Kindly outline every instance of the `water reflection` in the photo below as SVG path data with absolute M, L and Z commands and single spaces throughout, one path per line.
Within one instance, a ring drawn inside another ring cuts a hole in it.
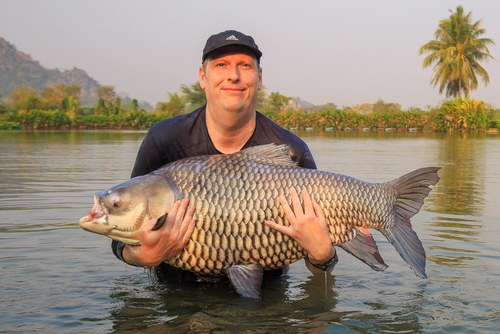
M 110 298 L 120 300 L 123 306 L 110 313 L 114 324 L 113 328 L 117 333 L 131 329 L 148 330 L 154 332 L 180 332 L 223 330 L 229 332 L 240 332 L 253 327 L 256 333 L 267 333 L 271 331 L 283 332 L 283 324 L 311 327 L 317 330 L 339 316 L 334 311 L 336 304 L 335 281 L 334 277 L 309 276 L 302 280 L 296 277 L 286 276 L 281 278 L 267 281 L 263 289 L 261 301 L 246 299 L 239 296 L 229 285 L 204 283 L 188 284 L 168 284 L 144 287 L 140 286 L 124 289 L 124 282 L 118 279 L 111 291 Z M 289 332 L 297 332 L 294 328 Z M 203 302 L 199 299 L 203 295 Z
M 335 276 L 321 277 L 297 272 L 296 274 L 267 282 L 262 294 L 262 301 L 249 300 L 238 296 L 228 285 L 200 284 L 183 285 L 171 284 L 160 286 L 144 286 L 138 281 L 134 283 L 117 279 L 110 293 L 110 299 L 119 300 L 121 306 L 110 312 L 114 332 L 140 331 L 147 333 L 224 332 L 230 333 L 250 331 L 254 333 L 311 333 L 340 331 L 346 333 L 370 332 L 419 333 L 423 332 L 425 322 L 432 321 L 433 317 L 424 306 L 427 300 L 426 283 L 415 290 L 399 281 L 392 281 L 386 286 L 381 286 L 376 282 L 365 281 L 365 283 L 347 282 L 337 283 Z M 345 305 L 338 309 L 339 294 L 343 295 Z
M 446 191 L 439 192 L 439 196 L 436 196 L 434 200 L 435 205 L 440 208 L 438 212 L 457 215 L 470 215 L 474 216 L 481 215 L 485 203 L 484 192 L 485 186 L 484 182 L 485 178 L 486 156 L 486 135 L 461 133 L 455 133 L 453 134 L 447 134 L 439 144 L 438 155 L 439 162 L 444 166 L 442 170 L 439 174 L 441 179 L 438 185 L 438 189 L 446 189 Z

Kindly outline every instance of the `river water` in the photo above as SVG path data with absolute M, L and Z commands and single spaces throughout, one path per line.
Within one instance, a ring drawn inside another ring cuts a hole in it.
M 76 222 L 89 211 L 93 204 L 92 194 L 127 180 L 145 131 L 0 131 L 0 332 L 47 333 L 63 332 L 76 333 L 132 332 L 159 333 L 207 332 L 288 333 L 500 333 L 500 135 L 481 134 L 385 133 L 343 132 L 298 132 L 311 148 L 319 169 L 345 174 L 371 182 L 389 181 L 422 166 L 441 166 L 440 181 L 428 197 L 420 213 L 412 219 L 413 226 L 422 241 L 427 254 L 427 280 L 419 280 L 380 233 L 373 231 L 381 254 L 389 268 L 383 273 L 376 272 L 339 248 L 339 262 L 331 276 L 309 274 L 302 260 L 293 264 L 289 273 L 282 278 L 267 282 L 262 301 L 251 301 L 238 296 L 229 286 L 204 284 L 159 286 L 151 283 L 144 269 L 127 266 L 112 256 L 109 238 L 82 231 Z

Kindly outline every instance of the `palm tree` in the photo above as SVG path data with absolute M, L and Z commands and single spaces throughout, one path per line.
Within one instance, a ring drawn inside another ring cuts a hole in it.
M 462 97 L 463 92 L 468 99 L 470 90 L 477 89 L 478 83 L 476 74 L 479 75 L 486 86 L 489 82 L 489 76 L 485 69 L 479 64 L 479 61 L 494 59 L 490 54 L 487 45 L 495 43 L 490 38 L 479 38 L 486 32 L 481 27 L 482 19 L 472 24 L 472 11 L 464 16 L 463 6 L 458 6 L 455 13 L 450 9 L 451 14 L 449 18 L 441 20 L 438 28 L 435 33 L 435 39 L 420 47 L 420 55 L 426 52 L 431 52 L 423 61 L 423 68 L 428 67 L 435 63 L 433 75 L 431 82 L 435 86 L 439 83 L 439 92 L 442 93 L 446 88 L 446 97 Z

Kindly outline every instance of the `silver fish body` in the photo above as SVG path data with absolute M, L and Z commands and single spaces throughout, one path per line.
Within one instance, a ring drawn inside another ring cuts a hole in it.
M 278 200 L 278 195 L 285 195 L 290 204 L 289 188 L 295 187 L 299 193 L 304 189 L 319 203 L 326 217 L 332 244 L 341 247 L 377 270 L 385 270 L 387 266 L 382 259 L 375 243 L 367 228 L 373 228 L 381 231 L 395 247 L 417 276 L 425 278 L 425 252 L 419 239 L 411 227 L 410 218 L 418 212 L 431 188 L 439 180 L 437 173 L 438 167 L 430 167 L 417 170 L 391 182 L 374 184 L 343 175 L 316 170 L 300 168 L 289 158 L 287 146 L 264 145 L 243 150 L 232 154 L 194 157 L 180 160 L 167 165 L 144 177 L 163 177 L 175 188 L 176 200 L 186 196 L 196 208 L 195 216 L 196 224 L 193 234 L 185 248 L 176 256 L 166 261 L 171 265 L 183 269 L 210 275 L 229 275 L 232 283 L 243 273 L 243 280 L 248 279 L 245 271 L 255 275 L 255 268 L 269 270 L 285 266 L 305 257 L 306 253 L 293 239 L 267 226 L 264 221 L 271 220 L 283 225 L 290 225 Z M 249 297 L 259 296 L 251 293 Z

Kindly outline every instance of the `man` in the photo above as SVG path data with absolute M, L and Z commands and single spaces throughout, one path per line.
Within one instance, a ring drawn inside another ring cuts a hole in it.
M 277 125 L 255 110 L 258 92 L 262 86 L 262 69 L 260 65 L 261 52 L 251 36 L 232 30 L 213 35 L 207 40 L 202 57 L 202 65 L 199 69 L 199 82 L 206 95 L 207 104 L 193 112 L 160 122 L 150 129 L 139 150 L 131 177 L 147 174 L 170 162 L 192 156 L 232 153 L 251 146 L 273 143 L 290 145 L 290 155 L 303 168 L 317 168 L 307 145 L 300 138 Z M 210 278 L 168 266 L 164 261 L 177 254 L 186 244 L 190 237 L 194 227 L 194 207 L 188 207 L 188 198 L 175 203 L 164 224 L 159 230 L 151 231 L 156 222 L 152 220 L 144 227 L 141 246 L 125 245 L 121 242 L 113 241 L 112 246 L 114 254 L 126 263 L 138 266 L 156 267 L 155 272 L 160 280 L 177 281 L 198 281 Z M 337 260 L 335 250 L 330 241 L 324 215 L 318 204 L 310 198 L 307 192 L 303 192 L 304 209 L 296 192 L 292 187 L 291 192 L 293 210 L 288 205 L 283 194 L 279 199 L 291 224 L 287 227 L 278 225 L 273 222 L 265 222 L 268 226 L 288 235 L 296 240 L 307 252 L 306 265 L 312 273 L 322 273 L 331 269 Z M 266 272 L 265 277 L 280 275 L 285 271 L 280 269 Z

